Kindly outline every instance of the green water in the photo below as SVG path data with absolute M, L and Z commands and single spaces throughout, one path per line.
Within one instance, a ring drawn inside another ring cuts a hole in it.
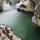
M 13 7 L 13 10 L 1 13 L 0 14 L 0 24 L 6 24 L 11 27 L 12 27 L 12 28 L 16 34 L 18 36 L 22 38 L 22 40 L 27 40 L 28 35 L 27 37 L 28 33 L 28 32 L 32 25 L 31 24 L 31 16 L 26 15 L 24 12 L 20 12 L 15 9 L 15 7 Z M 30 28 L 29 29 L 29 27 L 30 27 Z
M 16 10 L 15 5 L 13 5 L 13 10 L 0 13 L 0 24 L 6 24 L 11 27 L 14 31 L 16 35 L 22 38 L 22 40 L 40 40 L 40 32 L 38 32 L 34 31 L 34 30 L 32 26 L 32 18 L 29 14 L 28 16 L 26 12 L 26 15 L 25 12 L 20 12 Z

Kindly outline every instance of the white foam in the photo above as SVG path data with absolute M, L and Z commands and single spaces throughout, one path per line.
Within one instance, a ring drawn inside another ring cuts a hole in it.
M 3 10 L 9 10 L 13 7 L 8 3 L 7 4 L 5 0 L 4 2 L 3 5 Z

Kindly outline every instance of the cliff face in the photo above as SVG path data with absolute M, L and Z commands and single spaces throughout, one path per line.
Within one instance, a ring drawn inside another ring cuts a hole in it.
M 38 7 L 36 11 L 36 12 L 39 16 L 40 12 L 40 0 L 38 0 Z
M 0 0 L 0 7 L 2 5 L 4 0 Z
M 36 13 L 38 15 L 40 14 L 40 0 L 31 0 L 31 1 L 34 1 L 36 5 L 37 4 L 37 6 L 35 8 L 37 7 Z M 38 6 L 38 7 L 37 7 Z
M 0 12 L 4 11 L 3 10 L 2 8 L 3 6 L 3 1 L 5 0 L 0 0 Z
M 35 0 L 34 0 L 36 4 L 36 1 L 38 1 L 37 4 L 38 7 L 37 8 L 35 12 L 34 11 L 34 15 L 35 17 L 32 18 L 34 21 L 34 23 L 39 26 L 40 26 L 40 0 Z M 33 19 L 34 18 L 35 18 L 35 20 Z

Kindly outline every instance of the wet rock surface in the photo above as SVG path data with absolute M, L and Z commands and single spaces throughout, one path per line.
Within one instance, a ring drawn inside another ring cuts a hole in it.
M 37 25 L 36 27 L 38 27 L 39 26 L 40 27 L 40 0 L 33 0 L 37 5 L 35 8 L 37 7 L 36 11 L 34 12 L 34 16 L 32 17 L 32 22 L 34 22 L 35 25 Z M 34 17 L 35 16 L 35 17 Z
M 17 36 L 15 34 L 11 29 L 11 28 L 4 24 L 3 23 L 0 27 L 0 40 L 20 40 L 22 39 Z

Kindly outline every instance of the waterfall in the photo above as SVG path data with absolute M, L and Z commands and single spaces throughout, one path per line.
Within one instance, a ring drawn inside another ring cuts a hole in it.
M 3 11 L 8 10 L 10 10 L 12 7 L 9 2 L 7 3 L 6 4 L 6 0 L 4 0 L 3 5 Z

